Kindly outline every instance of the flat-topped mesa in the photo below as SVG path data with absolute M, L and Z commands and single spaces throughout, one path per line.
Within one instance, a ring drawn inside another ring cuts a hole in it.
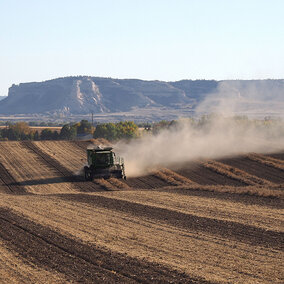
M 0 114 L 6 115 L 25 114 L 61 114 L 82 115 L 92 113 L 97 114 L 127 112 L 140 109 L 153 108 L 180 110 L 186 107 L 193 110 L 209 95 L 214 99 L 222 96 L 226 97 L 230 96 L 245 99 L 245 102 L 252 103 L 252 95 L 257 93 L 261 101 L 270 101 L 276 102 L 283 101 L 284 80 L 229 80 L 225 81 L 205 80 L 183 80 L 174 82 L 152 81 L 147 81 L 135 79 L 118 79 L 84 76 L 71 77 L 59 78 L 42 82 L 22 83 L 18 85 L 12 85 L 9 89 L 8 97 L 0 101 Z

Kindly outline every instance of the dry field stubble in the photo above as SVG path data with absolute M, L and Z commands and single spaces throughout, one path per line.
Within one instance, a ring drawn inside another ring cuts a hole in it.
M 275 168 L 277 169 L 284 170 L 284 161 L 263 155 L 257 154 L 253 154 L 248 155 L 249 160 L 250 159 L 264 164 Z
M 0 242 L 0 283 L 43 283 L 41 282 L 50 283 L 66 283 L 66 279 L 63 274 L 56 273 L 40 268 L 31 262 L 27 260 L 23 261 L 18 253 L 14 251 L 9 247 L 8 248 L 2 240 Z
M 180 170 L 164 169 L 147 176 L 132 178 L 126 181 L 112 179 L 83 182 L 80 177 L 73 176 L 84 165 L 86 143 L 59 142 L 47 141 L 34 143 L 8 142 L 0 142 L 0 244 L 0 282 L 42 283 L 42 279 L 48 279 L 49 283 L 98 281 L 131 283 L 136 282 L 213 283 L 217 282 L 248 283 L 281 283 L 284 279 L 280 264 L 284 261 L 283 246 L 283 170 L 278 166 L 283 164 L 281 153 L 270 156 L 259 155 L 184 165 Z M 257 162 L 257 169 L 262 169 L 262 176 L 254 175 L 252 169 L 245 171 L 251 164 Z

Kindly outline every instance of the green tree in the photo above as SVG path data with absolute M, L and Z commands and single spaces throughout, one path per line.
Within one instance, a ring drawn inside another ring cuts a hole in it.
M 116 124 L 117 132 L 117 138 L 121 139 L 125 139 L 136 138 L 138 135 L 138 126 L 132 121 L 127 121 L 123 122 L 118 122 L 120 123 Z
M 93 133 L 93 129 L 92 124 L 87 121 L 89 120 L 81 120 L 81 121 L 77 126 L 77 134 L 89 134 Z
M 53 132 L 49 129 L 43 129 L 40 135 L 40 139 L 43 140 L 53 140 Z
M 130 121 L 126 121 L 124 122 L 120 122 L 115 124 L 113 123 L 106 123 L 97 125 L 97 126 L 94 133 L 94 138 L 104 138 L 108 140 L 112 141 L 120 139 L 127 139 L 134 138 L 138 136 L 138 127 L 134 122 Z
M 75 125 L 67 124 L 65 124 L 62 128 L 60 132 L 60 136 L 59 134 L 60 139 L 67 140 L 72 140 L 76 138 L 77 134 L 77 130 Z
M 27 140 L 29 139 L 29 135 L 31 131 L 31 130 L 27 123 L 23 122 L 19 122 L 12 125 L 10 124 L 8 129 L 5 129 L 5 137 L 6 137 L 10 140 Z
M 108 140 L 112 141 L 117 139 L 117 131 L 116 127 L 114 123 L 103 123 L 105 124 L 101 124 L 97 125 L 97 126 L 94 132 L 94 138 L 104 138 Z

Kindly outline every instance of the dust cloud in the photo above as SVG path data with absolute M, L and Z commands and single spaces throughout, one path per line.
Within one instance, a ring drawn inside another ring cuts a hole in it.
M 115 147 L 120 155 L 124 156 L 127 174 L 128 177 L 144 175 L 160 167 L 166 167 L 191 161 L 202 158 L 218 158 L 226 156 L 231 156 L 249 152 L 264 153 L 282 150 L 284 149 L 284 137 L 283 128 L 279 129 L 280 125 L 264 129 L 254 125 L 250 125 L 233 119 L 227 118 L 216 117 L 205 126 L 198 128 L 185 121 L 181 121 L 176 129 L 161 131 L 158 135 L 146 136 L 128 143 L 119 142 Z
M 246 115 L 250 117 L 255 117 L 262 118 L 266 116 L 275 117 L 282 117 L 284 120 L 284 96 L 283 92 L 284 86 L 284 80 L 279 81 L 269 80 L 257 81 L 251 80 L 237 81 L 231 80 L 233 81 L 223 81 L 219 82 L 215 92 L 206 95 L 205 99 L 196 107 L 197 114 L 204 113 L 216 113 L 229 116 L 238 115 Z
M 243 111 L 242 107 L 250 107 L 249 102 L 259 102 L 260 98 L 263 102 L 263 97 L 258 97 L 258 91 L 255 87 L 253 91 L 243 88 L 240 92 L 240 88 L 228 88 L 221 84 L 217 93 L 209 95 L 197 108 L 200 114 L 204 114 L 204 110 L 210 111 L 214 111 L 215 115 L 210 115 L 203 122 L 201 118 L 198 122 L 188 119 L 179 120 L 175 128 L 163 130 L 158 135 L 146 135 L 139 139 L 133 140 L 127 143 L 121 141 L 115 145 L 116 151 L 125 158 L 126 172 L 128 177 L 144 175 L 160 167 L 164 167 L 171 166 L 203 158 L 219 158 L 227 156 L 232 156 L 251 152 L 260 153 L 267 153 L 276 151 L 280 151 L 284 149 L 284 124 L 281 119 L 270 121 L 248 119 L 244 117 L 235 118 L 236 115 Z M 283 98 L 279 97 L 279 102 L 283 104 Z

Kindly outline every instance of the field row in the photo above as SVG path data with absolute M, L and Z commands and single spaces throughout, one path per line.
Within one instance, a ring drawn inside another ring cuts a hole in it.
M 93 182 L 86 182 L 82 180 L 82 170 L 85 160 L 85 155 L 84 144 L 65 142 L 59 142 L 47 141 L 45 142 L 11 142 L 7 143 L 3 142 L 0 145 L 0 175 L 2 184 L 10 184 L 9 189 L 13 192 L 47 193 L 68 192 L 90 192 L 104 190 L 116 190 L 143 189 L 148 190 L 161 188 L 171 186 L 187 186 L 191 189 L 198 189 L 208 191 L 212 191 L 240 193 L 264 196 L 273 196 L 278 197 L 282 195 L 282 190 L 284 182 L 284 171 L 280 167 L 283 160 L 272 158 L 267 163 L 263 162 L 264 158 L 255 154 L 251 157 L 228 159 L 216 162 L 211 160 L 192 163 L 173 169 L 162 169 L 149 175 L 135 178 L 130 178 L 126 181 L 121 181 L 113 179 L 107 180 L 98 179 Z M 6 191 L 5 186 L 1 186 L 2 191 Z M 255 161 L 256 157 L 262 162 Z
M 194 280 L 223 281 L 229 277 L 237 282 L 246 279 L 257 282 L 261 279 L 268 283 L 283 277 L 279 264 L 283 256 L 283 234 L 281 230 L 281 210 L 254 206 L 237 206 L 232 202 L 210 200 L 189 197 L 185 198 L 172 193 L 157 194 L 146 192 L 137 195 L 132 191 L 125 191 L 122 196 L 119 192 L 108 193 L 76 194 L 12 196 L 7 194 L 0 200 L 1 212 L 1 227 L 6 229 L 2 231 L 1 237 L 9 248 L 43 269 L 52 270 L 70 277 L 70 271 L 76 266 L 79 272 L 74 277 L 85 277 L 84 282 L 95 275 L 82 275 L 83 267 L 80 262 L 86 258 L 92 257 L 91 263 L 98 259 L 103 268 L 114 271 L 116 276 L 126 275 L 131 278 L 129 273 L 134 273 L 139 281 L 156 274 L 157 280 L 167 276 L 167 282 L 182 279 Z M 101 273 L 87 264 L 87 271 Z M 133 266 L 124 268 L 129 272 L 123 271 L 119 264 L 124 267 L 134 262 Z M 50 263 L 46 259 L 46 253 L 54 262 Z M 31 243 L 21 241 L 27 238 L 32 239 Z M 103 270 L 101 275 L 109 274 Z M 73 263 L 69 263 L 70 255 Z M 70 250 L 76 247 L 78 251 Z M 30 251 L 27 257 L 25 251 Z M 109 258 L 114 262 L 109 264 Z M 63 267 L 59 266 L 60 259 Z M 125 259 L 120 258 L 126 254 Z M 40 254 L 45 250 L 45 255 Z M 107 252 L 111 253 L 111 259 Z M 72 279 L 78 282 L 78 278 Z M 19 240 L 15 240 L 15 235 Z M 216 274 L 212 275 L 213 270 Z
M 47 282 L 52 283 L 80 282 L 141 283 L 161 282 L 166 283 L 220 283 L 283 283 L 284 277 L 280 264 L 284 261 L 283 202 L 283 157 L 281 153 L 270 155 L 251 154 L 247 156 L 217 160 L 200 161 L 171 168 L 162 168 L 146 176 L 129 178 L 125 181 L 114 179 L 97 179 L 92 182 L 85 182 L 82 178 L 82 170 L 85 160 L 85 150 L 87 143 L 80 143 L 44 141 L 46 142 L 0 142 L 0 225 L 2 229 L 0 233 L 0 257 L 2 261 L 0 265 L 0 276 L 10 282 L 27 283 L 31 281 L 35 283 Z M 254 166 L 264 174 L 248 168 Z

